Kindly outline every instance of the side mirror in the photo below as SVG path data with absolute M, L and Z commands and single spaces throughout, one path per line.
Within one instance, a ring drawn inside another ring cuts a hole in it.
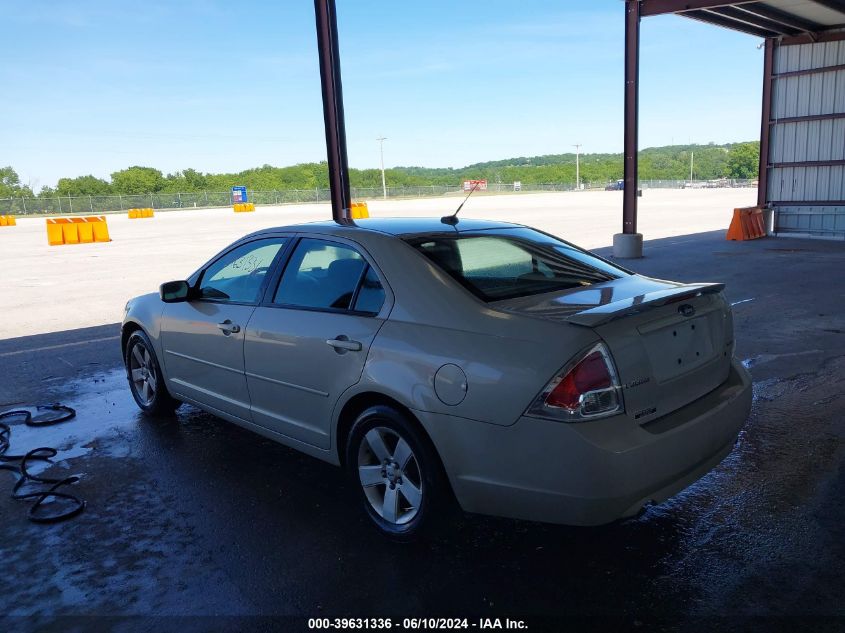
M 163 302 L 168 303 L 173 303 L 187 301 L 190 293 L 190 287 L 187 282 L 183 280 L 173 281 L 162 283 L 160 289 L 160 297 Z

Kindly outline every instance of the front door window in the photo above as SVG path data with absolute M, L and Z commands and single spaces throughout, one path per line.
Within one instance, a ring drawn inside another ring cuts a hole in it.
M 273 261 L 285 243 L 285 238 L 272 238 L 244 244 L 234 249 L 209 266 L 203 274 L 200 284 L 199 297 L 203 299 L 227 302 L 254 304 L 260 300 L 260 290 Z

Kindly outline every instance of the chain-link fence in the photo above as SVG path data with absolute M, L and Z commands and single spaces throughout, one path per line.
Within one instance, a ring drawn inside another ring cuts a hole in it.
M 115 213 L 134 208 L 148 208 L 172 210 L 229 206 L 233 204 L 231 191 L 217 192 L 160 193 L 134 195 L 66 196 L 0 199 L 0 214 L 21 215 L 59 215 Z M 315 188 L 307 190 L 248 191 L 249 200 L 257 205 L 273 205 L 315 203 L 330 201 L 330 189 Z M 675 188 L 748 187 L 757 183 L 750 181 L 720 179 L 715 181 L 649 180 L 639 182 L 642 189 Z M 576 191 L 575 183 L 488 183 L 486 193 L 511 193 Z M 461 195 L 467 193 L 459 186 L 417 186 L 387 187 L 387 198 L 411 198 Z M 384 198 L 382 187 L 352 188 L 351 195 L 354 200 L 370 200 Z M 599 182 L 581 182 L 581 190 L 601 190 L 615 187 L 615 183 Z

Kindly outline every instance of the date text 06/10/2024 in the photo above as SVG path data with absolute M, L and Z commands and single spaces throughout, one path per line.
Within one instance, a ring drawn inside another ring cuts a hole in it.
M 524 630 L 529 628 L 523 620 L 506 618 L 480 618 L 476 620 L 472 620 L 465 618 L 404 618 L 400 621 L 389 618 L 308 618 L 308 630 L 404 630 L 408 631 L 425 630 L 448 630 L 452 629 L 463 630 Z

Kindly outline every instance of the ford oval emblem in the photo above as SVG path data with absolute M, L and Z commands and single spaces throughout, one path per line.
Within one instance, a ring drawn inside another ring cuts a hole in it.
M 678 307 L 678 312 L 685 317 L 690 317 L 695 314 L 695 310 L 693 306 L 689 304 L 684 304 Z

